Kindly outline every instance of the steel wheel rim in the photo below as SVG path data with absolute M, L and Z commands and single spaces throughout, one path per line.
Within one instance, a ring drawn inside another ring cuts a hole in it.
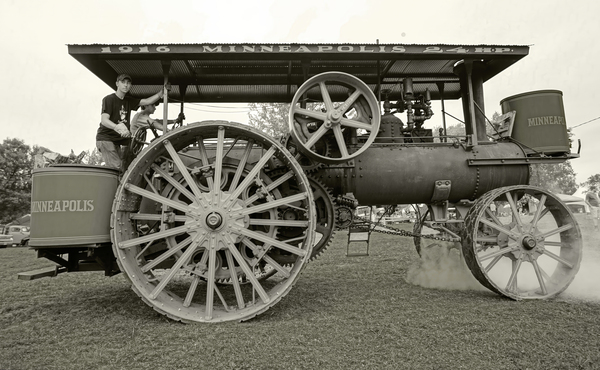
M 309 258 L 314 241 L 315 217 L 313 197 L 301 167 L 281 144 L 261 133 L 242 125 L 228 122 L 211 121 L 181 127 L 154 141 L 135 160 L 124 175 L 113 204 L 112 228 L 113 250 L 121 269 L 132 282 L 132 287 L 145 302 L 161 313 L 180 321 L 212 322 L 249 319 L 270 308 L 289 292 Z M 276 184 L 263 187 L 267 195 L 262 200 L 258 197 L 242 200 L 244 189 L 259 181 L 274 157 L 284 164 L 286 180 L 279 179 L 278 183 L 295 180 L 299 193 L 276 199 Z M 302 229 L 301 239 L 293 242 L 279 239 L 276 232 L 272 234 L 261 232 L 261 228 L 279 227 L 281 220 L 252 216 L 264 212 L 277 215 L 273 210 L 291 202 L 299 204 L 306 216 L 304 221 L 292 224 Z M 195 183 L 201 174 L 209 175 L 202 166 L 188 167 L 185 159 L 191 156 L 214 168 L 213 178 L 220 178 L 224 157 L 236 157 L 241 163 L 238 179 L 234 174 L 225 190 L 212 181 L 210 192 L 202 192 Z M 283 267 L 268 255 L 279 249 L 285 249 L 297 256 L 293 264 Z M 279 272 L 267 282 L 257 280 L 253 271 L 262 261 Z M 156 231 L 140 236 L 137 228 L 139 220 L 166 219 Z M 232 283 L 225 286 L 219 285 L 216 270 L 222 264 L 239 267 L 230 270 Z M 161 182 L 179 188 L 179 195 L 175 200 L 164 196 L 156 188 Z M 161 209 L 160 213 L 148 214 L 139 212 L 139 204 L 145 199 L 151 199 Z M 167 247 L 166 239 L 181 235 L 178 242 Z M 245 248 L 249 248 L 255 253 L 254 259 L 244 256 Z M 182 173 L 182 179 L 176 180 L 169 173 Z M 243 174 L 246 166 L 252 167 L 252 172 Z M 240 149 L 229 150 L 236 142 Z M 249 284 L 240 284 L 243 279 L 249 280 Z
M 513 186 L 494 190 L 480 198 L 468 213 L 465 221 L 467 234 L 463 236 L 463 251 L 467 264 L 475 276 L 484 286 L 497 293 L 516 300 L 527 299 L 544 299 L 554 297 L 566 289 L 573 280 L 579 269 L 582 253 L 581 233 L 576 221 L 569 209 L 557 197 L 542 189 L 530 186 Z M 527 204 L 527 208 L 535 207 L 526 214 L 522 213 L 523 204 Z

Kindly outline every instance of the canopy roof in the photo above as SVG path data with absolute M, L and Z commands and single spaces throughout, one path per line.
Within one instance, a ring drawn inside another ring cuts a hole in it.
M 460 99 L 460 85 L 457 77 L 453 72 L 454 65 L 464 60 L 482 61 L 485 66 L 484 81 L 488 80 L 528 54 L 529 46 L 501 45 L 414 45 L 392 44 L 136 44 L 122 45 L 92 44 L 88 45 L 68 45 L 69 53 L 108 85 L 115 88 L 116 77 L 123 72 L 129 74 L 133 80 L 132 96 L 144 98 L 156 93 L 165 82 L 165 71 L 172 86 L 169 97 L 171 101 L 200 102 L 290 102 L 295 92 L 305 80 L 317 74 L 328 71 L 346 72 L 363 80 L 376 93 L 388 91 L 390 100 L 399 100 L 401 91 L 400 86 L 403 78 L 413 77 L 414 91 L 423 93 L 428 88 L 433 99 L 440 99 L 439 86 L 443 83 L 443 99 Z

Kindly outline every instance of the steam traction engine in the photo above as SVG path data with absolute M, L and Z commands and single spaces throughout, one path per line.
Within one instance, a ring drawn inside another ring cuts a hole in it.
M 167 83 L 171 85 L 164 102 L 221 102 L 289 102 L 289 136 L 278 140 L 245 125 L 226 121 L 205 121 L 168 129 L 165 103 L 165 134 L 151 139 L 143 132 L 137 132 L 130 148 L 137 155 L 124 174 L 105 167 L 77 165 L 53 166 L 34 170 L 31 248 L 59 265 L 52 271 L 23 274 L 21 278 L 34 278 L 66 271 L 102 270 L 108 275 L 124 272 L 138 295 L 156 310 L 176 320 L 206 322 L 248 319 L 267 310 L 289 292 L 305 265 L 325 250 L 336 228 L 349 227 L 357 205 L 427 204 L 428 211 L 415 225 L 413 236 L 419 250 L 423 224 L 461 241 L 463 256 L 474 276 L 487 288 L 511 299 L 551 298 L 566 289 L 579 269 L 582 245 L 579 227 L 567 207 L 551 193 L 528 185 L 530 163 L 557 163 L 579 156 L 570 152 L 560 91 L 538 91 L 513 96 L 502 101 L 503 120 L 487 135 L 483 99 L 483 83 L 529 53 L 526 46 L 386 45 L 211 44 L 207 45 L 70 45 L 69 53 L 112 87 L 118 73 L 129 73 L 133 78 L 132 96 L 147 97 Z M 467 135 L 459 137 L 446 135 L 445 101 L 461 98 Z M 432 100 L 442 101 L 442 128 L 436 134 L 422 124 L 433 116 Z

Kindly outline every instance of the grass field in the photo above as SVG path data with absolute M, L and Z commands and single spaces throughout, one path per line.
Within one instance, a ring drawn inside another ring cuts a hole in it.
M 553 300 L 516 302 L 502 298 L 480 287 L 452 250 L 443 264 L 425 264 L 420 261 L 409 238 L 378 234 L 372 236 L 370 257 L 345 257 L 347 233 L 339 231 L 325 255 L 307 266 L 297 284 L 282 301 L 260 316 L 247 322 L 206 325 L 185 325 L 160 316 L 138 298 L 121 275 L 109 278 L 98 272 L 73 273 L 29 282 L 17 280 L 16 273 L 52 265 L 48 260 L 35 259 L 35 252 L 22 248 L 0 249 L 0 370 L 37 369 L 426 369 L 600 369 L 600 303 L 599 272 L 600 239 L 588 227 L 581 274 L 564 294 Z

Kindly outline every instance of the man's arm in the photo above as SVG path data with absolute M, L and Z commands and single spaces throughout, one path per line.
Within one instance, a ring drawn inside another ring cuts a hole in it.
M 164 91 L 165 87 L 158 92 L 150 97 L 140 100 L 139 106 L 140 105 L 141 106 L 154 104 L 156 102 L 164 96 Z
M 149 120 L 151 123 L 152 127 L 153 127 L 162 131 L 163 127 L 163 121 L 159 119 L 155 119 L 151 118 Z M 179 113 L 178 118 L 173 120 L 169 120 L 168 119 L 167 124 L 177 124 L 182 123 L 185 118 L 185 116 L 183 113 Z
M 123 124 L 116 124 L 110 120 L 110 115 L 107 113 L 102 113 L 101 116 L 101 124 L 106 127 L 115 131 L 121 135 L 123 137 L 128 137 L 131 135 L 129 131 L 125 125 Z

